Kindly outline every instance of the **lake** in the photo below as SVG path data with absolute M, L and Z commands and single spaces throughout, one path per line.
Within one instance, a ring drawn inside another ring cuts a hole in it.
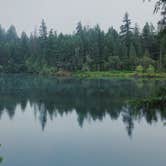
M 1 143 L 0 154 L 3 158 L 2 166 L 95 166 L 164 166 L 166 162 L 166 109 L 152 109 L 148 110 L 144 108 L 139 109 L 130 104 L 132 100 L 138 100 L 146 97 L 153 96 L 158 92 L 160 88 L 166 86 L 166 81 L 150 79 L 149 80 L 135 79 L 122 79 L 118 78 L 93 80 L 83 79 L 58 79 L 51 77 L 34 76 L 24 75 L 0 75 L 0 145 Z

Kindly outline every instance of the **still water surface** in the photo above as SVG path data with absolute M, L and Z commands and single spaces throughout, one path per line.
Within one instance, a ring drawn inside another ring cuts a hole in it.
M 136 109 L 129 104 L 129 101 L 155 95 L 160 88 L 166 85 L 166 81 L 160 80 L 112 79 L 92 80 L 66 79 L 60 79 L 22 75 L 0 75 L 0 142 L 2 146 L 0 149 L 0 154 L 4 159 L 0 165 L 5 166 L 165 166 L 166 162 L 166 110 L 152 109 L 153 110 Z

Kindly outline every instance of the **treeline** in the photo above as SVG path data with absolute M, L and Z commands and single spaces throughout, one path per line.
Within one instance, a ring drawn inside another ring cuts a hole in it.
M 48 31 L 46 24 L 43 19 L 38 32 L 35 32 L 29 36 L 23 31 L 20 37 L 19 37 L 13 24 L 6 32 L 0 25 L 0 72 L 15 73 L 23 72 L 34 73 L 40 73 L 44 74 L 56 72 L 60 70 L 73 71 L 94 71 L 117 70 L 135 70 L 137 66 L 142 66 L 145 71 L 150 67 L 158 71 L 161 70 L 166 70 L 166 33 L 159 33 L 152 24 L 146 23 L 141 32 L 138 25 L 132 26 L 131 21 L 127 12 L 123 18 L 123 22 L 119 32 L 112 27 L 105 32 L 97 25 L 94 27 L 84 26 L 79 22 L 74 33 L 72 34 L 58 34 L 52 29 Z

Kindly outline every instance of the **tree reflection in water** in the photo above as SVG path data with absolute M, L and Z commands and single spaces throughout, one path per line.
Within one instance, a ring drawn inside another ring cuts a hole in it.
M 78 123 L 80 127 L 83 127 L 85 120 L 90 120 L 94 121 L 98 120 L 102 121 L 106 115 L 109 115 L 111 119 L 115 119 L 115 120 L 121 116 L 126 127 L 129 136 L 131 136 L 134 128 L 134 121 L 140 120 L 144 117 L 147 123 L 151 124 L 155 121 L 157 121 L 160 115 L 161 120 L 166 120 L 166 111 L 165 107 L 162 109 L 152 109 L 152 108 L 148 111 L 139 107 L 137 107 L 129 102 L 127 101 L 143 98 L 157 94 L 160 88 L 166 85 L 166 81 L 162 80 L 144 80 L 126 79 L 94 80 L 63 79 L 57 79 L 50 77 L 51 78 L 29 76 L 21 75 L 2 75 L 0 78 L 0 115 L 1 117 L 5 111 L 9 116 L 11 120 L 14 116 L 16 111 L 17 106 L 20 105 L 23 112 L 29 103 L 33 109 L 34 107 L 34 115 L 36 112 L 40 114 L 39 118 L 43 131 L 47 123 L 47 118 L 55 119 L 58 114 L 62 116 L 64 113 L 68 113 L 76 111 L 78 118 Z
M 2 163 L 3 159 L 2 155 L 1 157 L 0 155 L 0 165 Z M 0 146 L 1 148 L 1 143 Z

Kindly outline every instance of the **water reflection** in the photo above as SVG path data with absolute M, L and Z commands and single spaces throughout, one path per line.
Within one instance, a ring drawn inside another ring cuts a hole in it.
M 74 111 L 77 113 L 79 126 L 83 128 L 84 122 L 100 120 L 101 122 L 108 114 L 112 120 L 115 120 L 121 116 L 122 116 L 122 120 L 126 128 L 128 135 L 131 136 L 134 128 L 134 121 L 140 120 L 145 117 L 147 123 L 151 124 L 159 119 L 159 118 L 164 121 L 166 118 L 166 109 L 154 109 L 146 110 L 142 108 L 138 108 L 131 105 L 127 102 L 134 99 L 138 99 L 154 95 L 159 91 L 160 87 L 165 87 L 166 81 L 152 80 L 124 80 L 120 79 L 102 80 L 89 80 L 67 79 L 60 79 L 28 76 L 22 75 L 2 75 L 0 78 L 0 118 L 5 113 L 7 113 L 11 121 L 20 105 L 22 111 L 25 111 L 29 104 L 30 109 L 34 111 L 34 116 L 38 115 L 38 119 L 40 123 L 44 132 L 49 117 L 52 121 L 58 115 L 66 114 Z
M 0 155 L 0 165 L 2 163 L 3 159 L 2 155 L 1 157 Z M 1 148 L 1 143 L 0 146 Z

